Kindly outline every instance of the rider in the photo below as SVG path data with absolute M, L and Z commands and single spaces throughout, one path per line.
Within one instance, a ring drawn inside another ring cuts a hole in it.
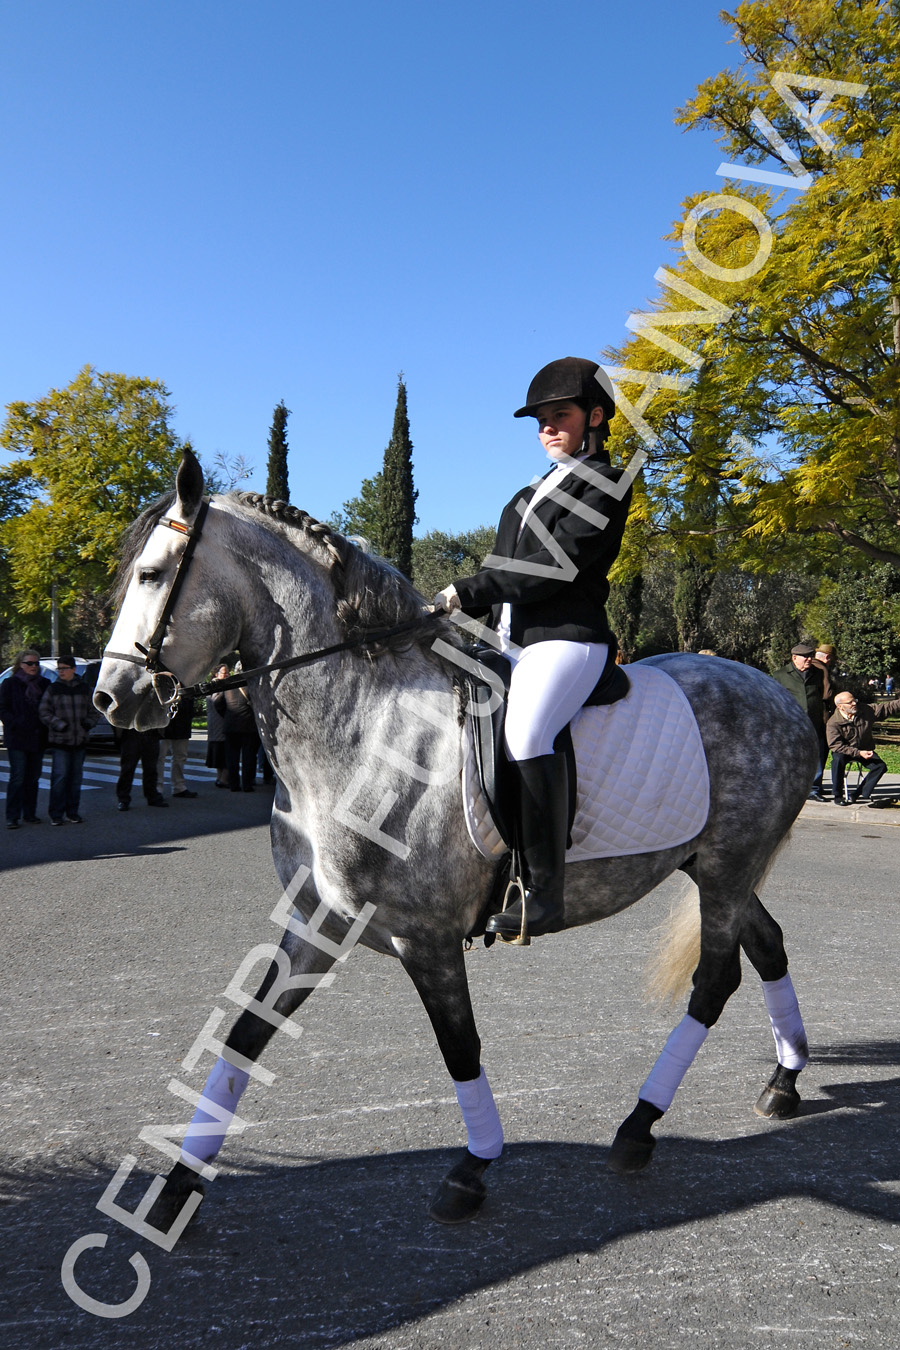
M 519 491 L 501 514 L 494 558 L 478 574 L 457 580 L 435 597 L 435 608 L 477 615 L 491 609 L 491 625 L 499 635 L 501 648 L 513 666 L 505 728 L 506 752 L 518 769 L 519 840 L 528 886 L 525 902 L 528 933 L 535 936 L 563 928 L 563 880 L 568 820 L 568 784 L 564 754 L 553 750 L 554 739 L 588 699 L 604 668 L 612 636 L 604 606 L 609 593 L 608 573 L 619 552 L 631 495 L 631 484 L 621 496 L 608 492 L 625 471 L 611 467 L 605 444 L 616 405 L 611 381 L 594 361 L 567 356 L 542 368 L 530 383 L 526 404 L 513 415 L 537 419 L 539 440 L 555 466 L 536 484 Z M 488 921 L 487 932 L 513 937 L 521 931 L 521 899 Z

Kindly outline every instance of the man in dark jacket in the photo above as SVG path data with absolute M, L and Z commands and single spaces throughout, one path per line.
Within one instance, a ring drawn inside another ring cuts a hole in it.
M 134 728 L 126 728 L 116 734 L 120 757 L 120 773 L 116 784 L 117 808 L 120 813 L 130 810 L 132 788 L 135 773 L 139 762 L 142 770 L 142 790 L 148 805 L 154 807 L 168 807 L 168 803 L 158 788 L 158 766 L 160 746 L 160 732 L 155 729 L 140 731 Z
M 847 764 L 854 760 L 861 760 L 868 770 L 860 786 L 850 794 L 849 805 L 858 801 L 870 803 L 874 789 L 888 767 L 876 752 L 872 730 L 873 724 L 890 716 L 900 715 L 900 700 L 888 700 L 873 705 L 857 700 L 848 691 L 836 694 L 834 715 L 829 719 L 826 729 L 827 742 L 832 754 L 832 779 L 834 787 L 834 805 L 839 806 L 847 805 L 844 795 L 844 777 Z
M 10 676 L 0 684 L 0 713 L 10 768 L 6 799 L 6 821 L 8 830 L 19 828 L 20 818 L 31 824 L 41 823 L 36 811 L 39 782 L 48 735 L 39 715 L 40 702 L 50 682 L 42 673 L 39 654 L 31 649 L 19 653 L 14 662 Z
M 49 745 L 53 755 L 49 810 L 52 824 L 62 826 L 64 819 L 72 823 L 82 823 L 79 808 L 84 762 L 89 731 L 99 720 L 101 715 L 93 706 L 91 688 L 76 673 L 76 664 L 74 656 L 60 656 L 57 661 L 57 680 L 44 691 L 39 710 L 40 719 L 49 729 Z
M 824 693 L 824 673 L 812 663 L 816 648 L 810 643 L 801 642 L 791 648 L 791 663 L 776 671 L 773 678 L 789 691 L 809 716 L 819 740 L 819 767 L 809 796 L 810 800 L 823 801 L 822 782 L 824 767 L 827 757 L 827 746 L 825 736 Z
M 163 753 L 162 778 L 165 778 L 165 761 L 170 752 L 172 757 L 171 770 L 172 797 L 180 798 L 195 798 L 199 794 L 187 787 L 184 772 L 188 754 L 195 708 L 195 699 L 181 696 L 178 701 L 177 710 L 162 733 Z
M 823 687 L 825 718 L 826 723 L 833 713 L 835 708 L 835 695 L 840 686 L 838 682 L 836 673 L 837 661 L 836 649 L 832 644 L 822 643 L 817 646 L 811 663 L 812 667 L 820 669 L 823 674 Z

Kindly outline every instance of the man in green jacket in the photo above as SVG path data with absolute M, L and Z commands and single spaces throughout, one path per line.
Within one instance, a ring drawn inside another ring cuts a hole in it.
M 802 642 L 791 648 L 791 663 L 774 672 L 774 679 L 789 691 L 809 716 L 819 740 L 819 767 L 809 796 L 810 800 L 823 801 L 822 782 L 824 767 L 828 752 L 825 735 L 824 673 L 812 663 L 816 648 L 812 643 Z

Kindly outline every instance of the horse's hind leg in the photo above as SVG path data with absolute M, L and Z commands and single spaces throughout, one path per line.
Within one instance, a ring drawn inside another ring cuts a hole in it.
M 480 1044 L 471 1004 L 461 943 L 454 941 L 430 947 L 418 939 L 414 942 L 394 940 L 401 960 L 417 990 L 434 1029 L 441 1053 L 450 1073 L 467 1130 L 467 1150 L 443 1180 L 429 1210 L 432 1218 L 443 1223 L 459 1223 L 474 1216 L 487 1194 L 482 1177 L 491 1161 L 500 1156 L 503 1144 L 503 1132 L 491 1089 L 480 1063 Z
M 746 895 L 722 897 L 720 886 L 714 902 L 705 900 L 712 888 L 701 882 L 701 954 L 693 979 L 693 987 L 687 1014 L 673 1031 L 640 1091 L 637 1107 L 618 1129 L 607 1162 L 613 1170 L 623 1174 L 640 1170 L 649 1164 L 655 1144 L 651 1128 L 664 1114 L 711 1028 L 718 1019 L 728 1000 L 738 987 L 741 979 L 740 940 L 747 903 Z
M 241 1012 L 222 1046 L 210 1037 L 203 1039 L 203 1048 L 221 1050 L 200 1094 L 202 1099 L 189 1125 L 182 1146 L 181 1157 L 171 1169 L 163 1189 L 148 1216 L 150 1225 L 166 1232 L 193 1192 L 204 1193 L 203 1177 L 214 1176 L 216 1169 L 211 1166 L 223 1143 L 241 1097 L 251 1076 L 272 1081 L 256 1063 L 275 1031 L 291 1027 L 287 1021 L 316 987 L 325 981 L 336 957 L 313 943 L 300 939 L 287 931 L 278 949 L 267 947 L 254 949 L 229 988 L 242 991 L 235 1001 L 246 1003 L 245 1011 Z M 277 951 L 254 998 L 243 995 L 243 981 L 253 969 L 253 957 L 262 960 L 273 950 Z M 299 1028 L 292 1028 L 292 1034 L 300 1035 Z
M 800 1103 L 795 1081 L 809 1059 L 808 1045 L 798 1003 L 791 979 L 781 929 L 754 893 L 740 939 L 741 946 L 760 976 L 776 1046 L 777 1062 L 775 1070 L 754 1107 L 756 1113 L 766 1118 L 787 1118 L 796 1114 Z

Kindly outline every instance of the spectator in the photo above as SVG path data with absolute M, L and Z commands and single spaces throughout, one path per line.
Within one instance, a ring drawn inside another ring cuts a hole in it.
M 885 683 L 885 687 L 886 693 L 889 698 L 893 695 L 895 678 L 893 673 L 888 673 Z
M 168 803 L 158 789 L 158 766 L 160 743 L 160 732 L 154 729 L 143 731 L 130 728 L 121 731 L 119 738 L 120 772 L 116 787 L 119 812 L 125 812 L 130 808 L 133 779 L 139 761 L 142 769 L 142 790 L 148 805 L 154 807 L 168 807 Z
M 834 712 L 834 699 L 838 688 L 835 681 L 836 669 L 836 649 L 832 644 L 822 643 L 816 649 L 811 663 L 813 667 L 820 669 L 823 674 L 823 692 L 826 721 Z
M 171 752 L 171 774 L 172 796 L 179 798 L 194 798 L 198 795 L 196 791 L 188 789 L 184 775 L 184 770 L 187 759 L 195 707 L 195 699 L 180 696 L 177 703 L 177 710 L 162 733 L 163 749 L 163 761 L 161 777 L 165 779 L 165 761 Z
M 224 727 L 229 785 L 232 792 L 242 791 L 249 792 L 254 791 L 256 756 L 259 745 L 259 738 L 252 709 L 246 694 L 242 688 L 233 688 L 215 695 L 213 699 L 214 707 L 224 719 Z
M 40 720 L 49 728 L 49 745 L 52 752 L 52 762 L 49 812 L 52 825 L 62 825 L 64 820 L 74 823 L 83 823 L 79 811 L 84 762 L 89 731 L 100 719 L 101 714 L 93 707 L 91 688 L 76 673 L 75 657 L 68 655 L 57 659 L 57 680 L 44 690 L 39 709 Z
M 261 775 L 264 784 L 272 785 L 275 781 L 275 775 L 265 749 L 260 741 L 257 757 L 256 767 L 257 773 Z
M 0 684 L 0 714 L 9 761 L 9 776 L 6 798 L 6 822 L 8 830 L 19 828 L 21 816 L 28 823 L 41 823 L 36 813 L 38 790 L 48 733 L 39 716 L 40 701 L 51 682 L 41 673 L 39 654 L 31 649 L 19 653 L 15 658 L 10 676 Z
M 850 794 L 849 803 L 862 802 L 870 803 L 874 789 L 888 767 L 875 750 L 872 727 L 875 722 L 900 713 L 900 700 L 888 700 L 873 705 L 857 699 L 847 691 L 836 695 L 836 711 L 826 724 L 827 742 L 832 754 L 832 778 L 834 790 L 834 804 L 839 807 L 848 804 L 844 797 L 844 779 L 847 762 L 858 760 L 869 768 L 859 787 Z
M 215 707 L 213 697 L 209 696 L 206 700 L 207 736 L 206 765 L 216 770 L 215 786 L 219 788 L 228 788 L 229 784 L 226 760 L 226 749 L 223 717 Z M 217 680 L 225 679 L 230 673 L 229 666 L 225 662 L 216 669 L 213 678 Z
M 822 782 L 825 761 L 827 757 L 827 747 L 825 735 L 824 698 L 824 671 L 811 663 L 816 650 L 813 644 L 801 642 L 791 648 L 791 662 L 774 673 L 775 680 L 788 690 L 807 713 L 814 727 L 819 743 L 819 767 L 809 795 L 810 800 L 823 801 Z

